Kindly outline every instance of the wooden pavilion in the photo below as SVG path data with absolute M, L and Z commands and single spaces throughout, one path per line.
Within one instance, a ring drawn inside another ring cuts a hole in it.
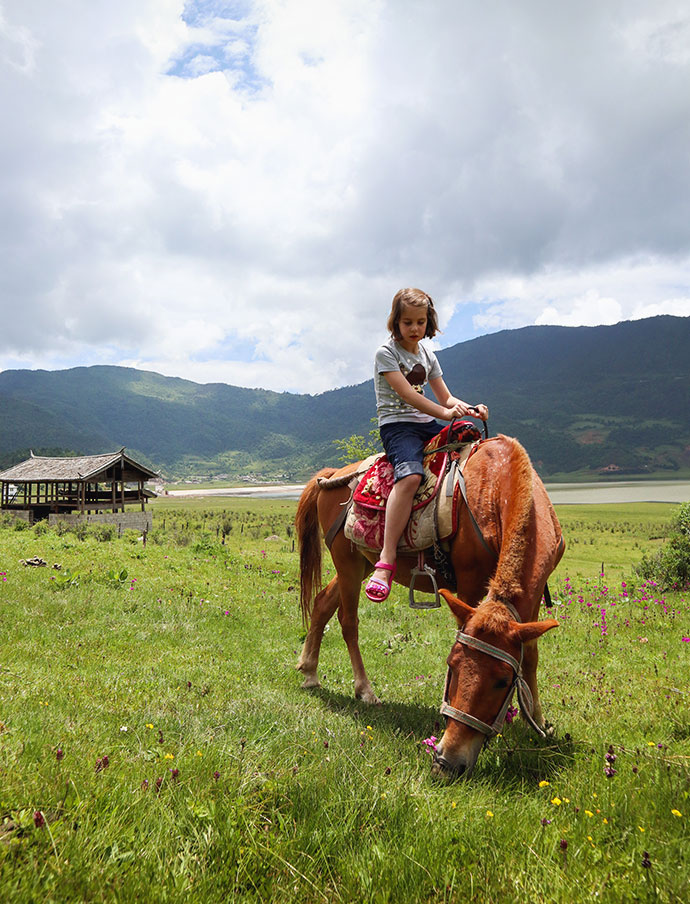
M 67 516 L 69 520 L 108 521 L 119 523 L 125 522 L 126 506 L 134 506 L 143 513 L 147 499 L 155 495 L 145 488 L 145 482 L 159 477 L 156 473 L 128 456 L 123 448 L 116 452 L 96 455 L 62 458 L 34 456 L 0 473 L 0 509 L 13 512 L 31 522 L 48 517 L 52 520 Z

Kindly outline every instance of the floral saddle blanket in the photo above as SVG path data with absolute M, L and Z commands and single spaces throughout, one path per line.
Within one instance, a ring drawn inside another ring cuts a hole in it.
M 425 473 L 414 500 L 411 516 L 398 545 L 399 553 L 414 552 L 432 547 L 434 543 L 448 539 L 457 530 L 458 497 L 457 468 L 449 468 L 452 460 L 461 468 L 482 436 L 477 428 L 472 422 L 460 421 L 443 428 L 426 446 L 424 464 Z M 351 506 L 344 525 L 345 535 L 355 544 L 371 550 L 380 550 L 383 545 L 386 503 L 393 486 L 393 468 L 386 455 L 379 455 L 365 462 L 369 467 L 354 488 Z

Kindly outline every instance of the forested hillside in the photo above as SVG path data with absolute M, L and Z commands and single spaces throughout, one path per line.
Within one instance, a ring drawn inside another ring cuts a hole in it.
M 608 474 L 673 476 L 690 473 L 690 318 L 663 316 L 601 328 L 531 327 L 488 335 L 439 352 L 448 386 L 468 401 L 485 401 L 491 409 L 490 430 L 517 436 L 527 448 L 542 476 Z M 0 372 L 0 464 L 4 467 L 27 456 L 29 449 L 46 454 L 95 453 L 123 447 L 168 476 L 191 474 L 256 474 L 268 478 L 300 480 L 323 464 L 339 462 L 333 439 L 368 433 L 374 411 L 373 385 L 369 382 L 312 396 L 240 388 L 223 384 L 202 384 L 129 368 L 98 366 L 53 372 L 20 370 Z

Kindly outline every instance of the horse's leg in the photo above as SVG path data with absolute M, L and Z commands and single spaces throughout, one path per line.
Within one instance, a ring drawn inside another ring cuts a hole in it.
M 356 567 L 352 562 L 346 571 L 339 571 L 339 576 L 341 603 L 338 614 L 342 632 L 349 653 L 353 671 L 355 696 L 364 702 L 372 704 L 381 704 L 371 686 L 365 670 L 358 642 L 358 608 L 361 585 L 366 573 L 371 567 L 362 556 Z
M 328 585 L 320 591 L 315 598 L 308 630 L 296 668 L 305 675 L 302 688 L 321 687 L 317 672 L 320 649 L 324 631 L 330 619 L 340 604 L 339 578 L 335 576 Z

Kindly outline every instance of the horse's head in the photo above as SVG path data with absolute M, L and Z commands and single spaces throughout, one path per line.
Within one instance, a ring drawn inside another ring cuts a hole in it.
M 521 678 L 522 647 L 524 643 L 535 640 L 548 630 L 559 625 L 555 620 L 526 623 L 515 621 L 504 604 L 488 598 L 476 610 L 446 591 L 440 590 L 458 622 L 459 632 L 448 658 L 448 671 L 442 711 L 447 717 L 446 729 L 434 755 L 433 774 L 440 777 L 469 777 L 485 740 L 499 732 L 514 690 Z

